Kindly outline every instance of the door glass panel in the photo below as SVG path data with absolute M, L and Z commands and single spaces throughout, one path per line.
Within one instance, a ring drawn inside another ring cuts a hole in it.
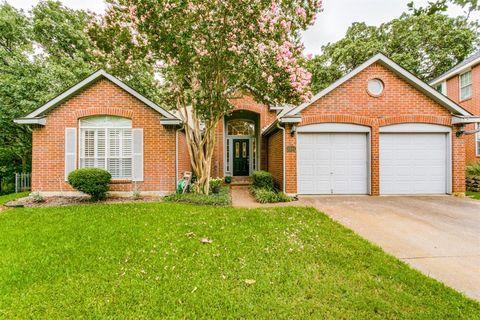
M 243 142 L 242 145 L 242 157 L 245 158 L 247 157 L 247 146 L 246 142 Z
M 241 143 L 237 142 L 235 144 L 235 157 L 238 158 L 240 157 L 240 144 Z

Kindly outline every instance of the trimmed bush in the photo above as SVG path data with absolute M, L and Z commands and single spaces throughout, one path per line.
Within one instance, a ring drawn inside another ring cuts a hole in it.
M 290 197 L 283 192 L 276 192 L 275 190 L 264 188 L 260 188 L 252 186 L 251 188 L 251 192 L 257 202 L 262 203 L 270 203 L 289 202 L 295 200 L 293 197 Z
M 210 179 L 209 184 L 209 192 L 213 194 L 218 194 L 220 190 L 221 184 L 222 186 L 223 179 L 221 178 L 217 178 L 215 179 Z
M 253 173 L 253 186 L 257 188 L 264 188 L 269 190 L 273 190 L 275 189 L 273 176 L 268 172 L 264 171 L 256 171 L 254 172 Z
M 111 182 L 111 174 L 103 169 L 93 168 L 85 168 L 83 169 L 78 169 L 70 173 L 68 177 L 68 181 L 71 186 L 77 190 L 89 195 L 90 195 L 92 200 L 96 201 L 100 200 L 105 199 L 108 191 L 110 180 Z

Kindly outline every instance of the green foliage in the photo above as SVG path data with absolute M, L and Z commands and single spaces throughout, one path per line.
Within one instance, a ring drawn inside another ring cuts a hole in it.
M 429 1 L 427 7 L 415 7 L 414 1 L 409 2 L 408 5 L 409 10 L 413 12 L 416 15 L 428 14 L 429 15 L 435 14 L 441 12 L 445 12 L 448 10 L 449 4 L 453 4 L 457 5 L 466 10 L 467 18 L 472 11 L 480 10 L 479 1 L 477 0 L 436 0 L 434 1 Z
M 229 186 L 224 186 L 220 188 L 219 193 L 212 193 L 207 195 L 190 192 L 181 194 L 179 193 L 173 193 L 164 197 L 163 201 L 167 202 L 184 203 L 199 205 L 220 206 L 231 206 L 231 201 L 230 190 Z
M 476 162 L 466 166 L 466 174 L 468 177 L 479 176 L 480 176 L 480 162 Z
M 45 202 L 45 200 L 43 196 L 38 192 L 33 192 L 35 193 L 31 193 L 30 196 L 33 200 L 36 203 L 40 203 Z
M 330 43 L 322 48 L 322 54 L 307 62 L 308 69 L 313 73 L 312 82 L 312 91 L 318 92 L 345 74 L 351 71 L 377 53 L 382 52 L 424 81 L 429 81 L 443 73 L 469 56 L 479 44 L 478 22 L 469 22 L 463 17 L 454 18 L 441 14 L 423 15 L 404 14 L 398 18 L 378 26 L 369 26 L 362 22 L 353 23 L 347 32 L 344 38 L 334 43 Z
M 480 192 L 466 192 L 466 196 L 476 200 L 480 200 Z
M 222 183 L 223 183 L 223 179 L 221 178 L 216 178 L 214 179 L 210 179 L 209 184 L 209 189 L 210 193 L 216 194 L 219 193 Z
M 252 186 L 250 189 L 252 194 L 258 203 L 272 203 L 289 202 L 294 200 L 296 199 L 287 195 L 283 192 L 278 192 L 272 189 Z
M 273 176 L 268 172 L 264 171 L 256 171 L 254 172 L 253 173 L 253 186 L 257 188 L 264 188 L 269 190 L 273 190 L 275 189 Z
M 82 169 L 78 169 L 70 173 L 68 177 L 68 181 L 71 186 L 76 189 L 82 192 L 91 196 L 94 201 L 105 199 L 108 191 L 110 180 L 111 182 L 111 174 L 105 170 L 96 168 L 84 168 Z
M 235 209 L 160 203 L 138 203 L 134 204 L 70 206 L 66 207 L 13 209 L 0 214 L 0 302 L 1 318 L 9 319 L 302 319 L 479 319 L 480 304 L 433 279 L 422 274 L 312 208 Z M 211 244 L 202 244 L 200 240 L 206 237 L 212 240 Z

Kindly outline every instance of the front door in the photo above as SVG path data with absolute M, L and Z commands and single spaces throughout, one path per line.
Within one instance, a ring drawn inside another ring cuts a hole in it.
M 249 176 L 249 139 L 235 139 L 233 142 L 233 176 Z

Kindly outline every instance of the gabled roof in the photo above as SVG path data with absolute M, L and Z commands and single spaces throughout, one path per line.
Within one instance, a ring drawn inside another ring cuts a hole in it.
M 374 56 L 332 84 L 315 95 L 310 101 L 306 102 L 284 114 L 282 118 L 292 117 L 297 115 L 306 108 L 318 100 L 334 90 L 344 83 L 349 80 L 374 63 L 379 63 L 381 64 L 390 70 L 432 99 L 453 113 L 453 114 L 465 116 L 470 116 L 471 114 L 460 106 L 434 89 L 429 85 L 421 80 L 386 56 L 380 53 Z
M 431 81 L 430 84 L 433 86 L 450 78 L 453 76 L 460 74 L 472 67 L 480 63 L 480 50 L 475 53 L 440 76 Z
M 71 87 L 45 104 L 23 118 L 14 120 L 16 123 L 23 124 L 37 124 L 44 125 L 45 121 L 44 116 L 51 110 L 77 93 L 101 78 L 107 79 L 121 88 L 142 102 L 162 115 L 166 121 L 173 122 L 180 121 L 175 116 L 139 93 L 118 79 L 103 70 L 98 70 L 77 84 Z

